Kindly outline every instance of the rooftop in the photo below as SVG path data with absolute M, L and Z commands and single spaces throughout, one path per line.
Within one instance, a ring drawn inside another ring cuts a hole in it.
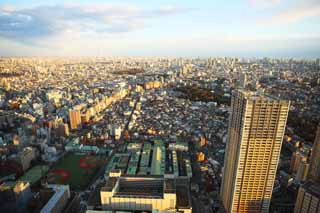
M 109 177 L 109 178 L 106 184 L 102 189 L 102 191 L 112 191 L 118 182 L 119 186 L 114 196 L 124 196 L 155 197 L 163 197 L 163 193 L 175 193 L 175 179 L 165 179 L 161 176 L 146 176 L 142 175 L 138 176 L 137 175 L 133 176 L 124 175 L 120 177 Z
M 164 189 L 163 183 L 163 179 L 150 179 L 132 178 L 128 178 L 122 179 L 121 177 L 119 184 L 119 189 L 115 196 L 128 196 L 126 195 L 133 196 L 143 196 L 162 197 L 163 195 L 163 187 Z
M 272 97 L 267 95 L 261 91 L 252 91 L 244 89 L 239 89 L 235 92 L 238 92 L 242 94 L 246 99 L 255 100 L 260 99 L 268 101 L 274 101 L 279 100 L 275 97 Z
M 303 186 L 304 189 L 309 193 L 316 197 L 320 198 L 320 183 L 318 182 L 310 182 L 312 181 L 305 183 Z

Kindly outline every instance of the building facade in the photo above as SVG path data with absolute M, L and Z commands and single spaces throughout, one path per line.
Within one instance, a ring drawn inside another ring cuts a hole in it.
M 79 127 L 81 124 L 81 114 L 79 110 L 70 110 L 69 113 L 70 127 L 71 129 L 75 129 L 79 128 Z
M 49 184 L 47 188 L 51 189 L 55 192 L 54 193 L 50 199 L 48 201 L 43 207 L 40 211 L 40 213 L 55 213 L 62 212 L 65 207 L 67 204 L 70 197 L 70 190 L 69 185 L 65 185 Z
M 304 154 L 298 151 L 297 151 L 293 153 L 291 158 L 290 167 L 289 171 L 293 173 L 296 173 L 298 170 L 299 166 L 301 162 L 306 162 L 307 160 L 307 156 Z
M 312 152 L 310 160 L 310 166 L 309 170 L 308 179 L 320 182 L 320 124 L 317 129 L 316 137 L 312 148 Z
M 31 162 L 33 160 L 36 158 L 36 149 L 32 147 L 26 147 L 26 149 L 25 147 L 21 153 L 20 153 L 18 157 L 19 159 L 19 163 L 21 164 L 23 171 L 25 171 L 30 168 Z
M 312 149 L 308 174 L 307 181 L 306 183 L 302 185 L 299 189 L 294 211 L 296 213 L 316 213 L 320 212 L 320 126 L 319 124 L 317 131 L 315 140 Z
M 223 177 L 221 191 L 221 197 L 224 208 L 228 212 L 268 212 L 278 163 L 279 159 L 282 142 L 286 124 L 290 102 L 288 101 L 274 99 L 258 93 L 241 90 L 233 91 L 231 105 L 232 109 L 229 121 L 227 146 L 225 155 Z
M 299 188 L 298 196 L 297 197 L 295 206 L 294 213 L 319 213 L 320 211 L 320 182 L 315 182 L 309 181 L 303 185 Z

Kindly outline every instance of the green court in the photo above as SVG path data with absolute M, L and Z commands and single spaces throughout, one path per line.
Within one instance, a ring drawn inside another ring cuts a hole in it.
M 72 190 L 84 190 L 88 185 L 96 173 L 103 164 L 103 160 L 96 156 L 86 155 L 82 155 L 70 154 L 58 161 L 56 165 L 52 168 L 48 174 L 48 183 L 65 184 L 69 184 Z

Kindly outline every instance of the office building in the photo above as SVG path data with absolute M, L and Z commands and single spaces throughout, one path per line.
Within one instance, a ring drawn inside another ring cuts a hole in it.
M 25 147 L 22 152 L 18 154 L 18 161 L 21 165 L 24 172 L 25 171 L 30 168 L 31 162 L 33 160 L 36 158 L 36 149 L 32 147 Z
M 287 119 L 290 102 L 288 101 L 274 99 L 258 92 L 251 92 L 243 90 L 233 91 L 231 105 L 232 109 L 229 121 L 228 136 L 224 165 L 223 177 L 221 191 L 221 197 L 224 207 L 227 212 L 268 212 L 281 148 L 284 133 Z
M 301 183 L 307 180 L 307 177 L 309 169 L 309 163 L 301 161 L 298 168 L 295 178 L 295 182 L 297 183 Z
M 320 182 L 315 182 L 309 181 L 303 185 L 299 188 L 298 196 L 297 197 L 295 206 L 294 213 L 319 213 L 320 211 Z
M 307 156 L 301 152 L 299 151 L 297 151 L 293 153 L 291 158 L 290 167 L 289 171 L 294 173 L 298 171 L 299 166 L 301 163 L 302 162 L 306 162 L 307 160 Z
M 71 129 L 76 129 L 80 127 L 81 123 L 81 115 L 79 110 L 71 110 L 69 111 L 69 115 L 70 125 Z
M 309 170 L 308 175 L 307 182 L 299 188 L 294 211 L 296 213 L 316 213 L 320 212 L 320 126 L 319 124 L 317 131 L 315 140 L 313 145 L 312 152 L 310 160 Z

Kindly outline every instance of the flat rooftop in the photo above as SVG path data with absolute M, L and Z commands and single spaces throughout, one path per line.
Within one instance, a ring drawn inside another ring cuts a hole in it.
M 260 91 L 252 91 L 245 89 L 238 89 L 234 92 L 237 93 L 237 92 L 242 94 L 246 99 L 256 100 L 257 99 L 262 99 L 268 101 L 274 101 L 279 99 L 277 97 L 273 97 L 269 96 L 266 94 Z
M 131 176 L 125 175 L 127 176 L 115 177 L 109 177 L 109 178 L 105 186 L 100 190 L 105 191 L 112 191 L 118 182 L 119 186 L 117 190 L 114 195 L 116 197 L 128 197 L 132 196 L 137 197 L 153 197 L 162 198 L 164 193 L 175 193 L 176 191 L 175 186 L 176 188 L 175 179 L 165 179 L 161 176 Z
M 119 181 L 119 188 L 118 192 L 116 192 L 115 196 L 128 196 L 126 195 L 135 196 L 144 196 L 161 197 L 163 196 L 164 186 L 164 181 L 161 179 L 146 179 L 142 181 L 141 179 L 129 178 L 131 179 L 122 179 L 122 177 Z

